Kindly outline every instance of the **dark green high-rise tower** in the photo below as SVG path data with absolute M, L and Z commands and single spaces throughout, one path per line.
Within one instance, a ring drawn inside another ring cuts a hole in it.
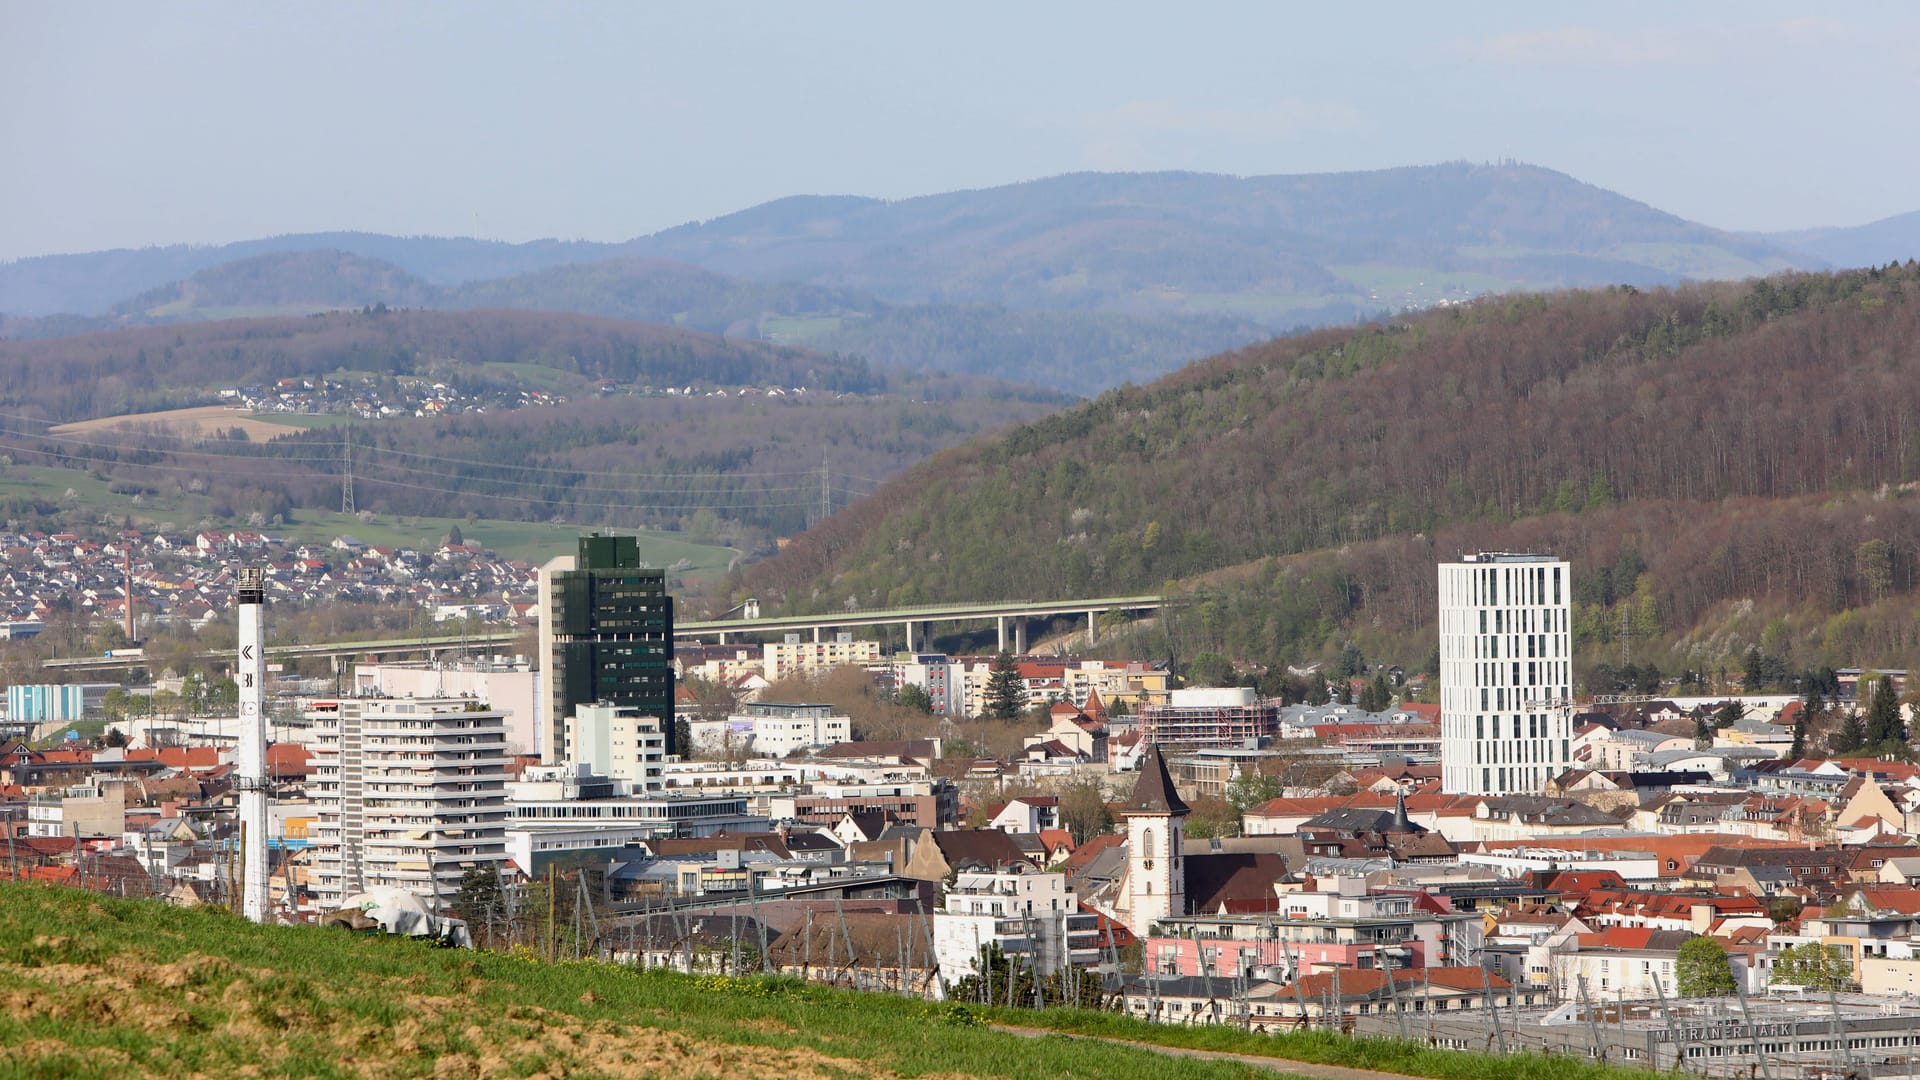
M 606 702 L 637 709 L 642 715 L 659 717 L 668 755 L 681 752 L 674 734 L 673 601 L 667 591 L 664 571 L 641 568 L 635 537 L 594 535 L 581 538 L 575 559 L 557 560 L 542 572 L 541 638 L 544 652 L 547 712 L 542 757 L 551 763 L 561 760 L 566 722 L 578 704 Z

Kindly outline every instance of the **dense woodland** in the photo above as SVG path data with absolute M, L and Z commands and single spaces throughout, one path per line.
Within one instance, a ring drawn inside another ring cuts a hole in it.
M 85 469 L 128 498 L 184 491 L 219 493 L 216 516 L 290 518 L 304 509 L 339 506 L 347 438 L 354 440 L 356 507 L 367 511 L 690 529 L 751 548 L 771 535 L 797 531 L 930 454 L 974 434 L 1047 412 L 1061 400 L 1050 393 L 979 378 L 874 373 L 861 361 L 687 331 L 583 316 L 509 312 L 387 312 L 253 320 L 122 331 L 54 341 L 0 343 L 0 449 L 20 465 L 63 465 Z M 356 423 L 347 431 L 334 423 L 260 444 L 239 440 L 189 441 L 155 431 L 94 432 L 84 437 L 51 435 L 47 422 L 207 403 L 215 388 L 342 372 L 379 373 L 370 385 L 391 395 L 396 377 L 417 373 L 474 392 L 563 381 L 574 398 L 564 405 Z M 739 397 L 629 396 L 626 388 L 651 385 L 686 388 L 805 387 L 807 395 Z M 37 520 L 52 508 L 15 505 L 8 516 Z M 623 387 L 608 397 L 595 389 L 604 380 Z
M 1920 645 L 1909 602 L 1920 563 L 1920 499 L 1912 489 L 1920 461 L 1920 268 L 1913 267 L 1656 290 L 1626 288 L 1490 300 L 1372 327 L 1279 340 L 1202 362 L 1147 387 L 1117 390 L 989 441 L 949 450 L 744 574 L 743 588 L 792 609 L 970 598 L 1105 595 L 1200 580 L 1208 595 L 1170 647 L 1279 658 L 1371 635 L 1405 660 L 1424 661 L 1437 560 L 1472 551 L 1546 549 L 1568 556 L 1595 583 L 1630 550 L 1633 575 L 1586 595 L 1590 645 L 1626 637 L 1737 655 L 1732 639 L 1686 645 L 1685 634 L 1752 613 L 1751 645 L 1771 618 L 1784 619 L 1803 648 L 1893 657 Z
M 880 392 L 888 385 L 862 361 L 749 341 L 734 341 L 692 331 L 578 315 L 535 312 L 378 311 L 245 320 L 135 329 L 45 340 L 0 342 L 0 409 L 54 421 L 76 420 L 208 402 L 213 389 L 344 371 L 392 375 L 424 374 L 444 362 L 457 369 L 486 363 L 531 365 L 587 380 L 659 386 L 727 387 L 765 385 L 860 393 Z
M 273 253 L 216 266 L 118 304 L 108 314 L 0 321 L 0 337 L 33 340 L 152 325 L 197 323 L 246 315 L 301 315 L 341 308 L 427 308 L 448 311 L 501 310 L 569 312 L 705 331 L 732 339 L 785 342 L 870 361 L 873 365 L 908 373 L 953 372 L 1050 387 L 1076 395 L 1093 394 L 1122 382 L 1150 380 L 1189 361 L 1271 335 L 1246 319 L 1215 316 L 1145 317 L 1112 312 L 1012 310 L 996 306 L 892 305 L 859 290 L 733 278 L 665 259 L 627 258 L 568 265 L 505 278 L 440 287 L 412 275 L 392 263 L 333 250 Z M 1336 310 L 1300 312 L 1301 323 L 1347 320 L 1357 310 L 1348 304 Z

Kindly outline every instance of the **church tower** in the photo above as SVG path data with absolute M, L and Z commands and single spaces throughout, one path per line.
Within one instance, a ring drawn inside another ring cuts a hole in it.
M 1157 744 L 1150 747 L 1131 796 L 1121 812 L 1127 828 L 1129 861 L 1128 873 L 1129 929 L 1139 937 L 1146 937 L 1153 922 L 1170 916 L 1186 916 L 1184 830 L 1189 808 L 1179 797 Z

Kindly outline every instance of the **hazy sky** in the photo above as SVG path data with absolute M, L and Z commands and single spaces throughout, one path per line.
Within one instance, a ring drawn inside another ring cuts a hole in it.
M 1176 4 L 536 3 L 0 3 L 0 257 L 340 228 L 411 234 L 621 239 L 800 192 L 900 197 L 1091 169 L 1192 169 L 1249 175 L 1519 157 L 1719 227 L 1764 229 L 1858 223 L 1919 208 L 1920 7 L 1901 4 Z

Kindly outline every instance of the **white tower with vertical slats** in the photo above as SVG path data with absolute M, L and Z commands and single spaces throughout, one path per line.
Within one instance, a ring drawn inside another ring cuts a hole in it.
M 1439 653 L 1441 661 L 1442 786 L 1446 793 L 1479 795 L 1536 793 L 1571 765 L 1571 712 L 1556 705 L 1568 699 L 1571 685 L 1570 564 L 1550 555 L 1483 553 L 1439 565 Z
M 241 893 L 243 916 L 258 924 L 269 920 L 269 786 L 266 757 L 267 735 L 265 702 L 264 613 L 264 572 L 259 567 L 243 567 L 238 573 L 238 653 L 236 671 L 239 718 L 239 732 L 235 777 L 238 793 L 243 848 Z

